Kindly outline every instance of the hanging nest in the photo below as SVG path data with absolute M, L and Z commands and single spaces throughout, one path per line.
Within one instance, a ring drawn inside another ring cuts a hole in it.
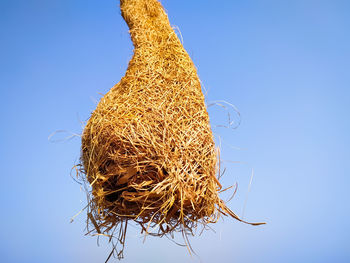
M 100 101 L 87 123 L 82 138 L 81 173 L 92 189 L 88 194 L 88 221 L 93 228 L 87 232 L 116 238 L 124 246 L 127 221 L 132 220 L 138 223 L 146 233 L 161 236 L 179 231 L 186 235 L 191 234 L 198 224 L 216 223 L 221 214 L 231 216 L 242 222 L 224 203 L 219 197 L 221 186 L 217 178 L 218 170 L 218 152 L 215 145 L 203 94 L 195 66 L 171 26 L 162 5 L 156 0 L 121 0 L 120 4 L 122 15 L 130 29 L 131 38 L 135 48 L 134 53 L 124 77 Z

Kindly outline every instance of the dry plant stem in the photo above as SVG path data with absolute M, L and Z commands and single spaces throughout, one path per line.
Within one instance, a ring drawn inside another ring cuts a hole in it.
M 185 235 L 192 234 L 198 224 L 204 225 L 217 222 L 221 214 L 228 215 L 241 221 L 224 203 L 218 196 L 221 186 L 216 176 L 218 169 L 218 152 L 215 145 L 200 83 L 195 66 L 170 25 L 168 18 L 161 5 L 157 0 L 120 0 L 122 15 L 129 27 L 135 50 L 125 75 L 101 100 L 88 121 L 83 133 L 82 142 L 82 175 L 92 187 L 92 191 L 88 192 L 88 221 L 93 228 L 87 232 L 112 236 L 118 232 L 117 240 L 124 246 L 127 221 L 132 220 L 138 223 L 146 233 L 159 236 L 179 231 Z M 157 232 L 150 233 L 151 228 Z

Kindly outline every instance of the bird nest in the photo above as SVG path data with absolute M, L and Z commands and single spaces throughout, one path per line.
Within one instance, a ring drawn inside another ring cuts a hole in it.
M 132 220 L 138 223 L 145 232 L 153 235 L 160 236 L 180 231 L 186 235 L 192 232 L 200 224 L 216 223 L 221 215 L 229 215 L 241 221 L 225 204 L 219 197 L 219 193 L 222 189 L 217 177 L 219 169 L 218 160 L 218 151 L 215 145 L 203 94 L 195 66 L 169 23 L 168 18 L 161 5 L 157 0 L 121 0 L 122 15 L 129 27 L 135 50 L 125 75 L 100 101 L 83 130 L 80 174 L 88 186 L 88 220 L 90 227 L 87 233 L 115 237 L 124 246 L 127 223 Z M 122 257 L 122 248 L 117 256 Z

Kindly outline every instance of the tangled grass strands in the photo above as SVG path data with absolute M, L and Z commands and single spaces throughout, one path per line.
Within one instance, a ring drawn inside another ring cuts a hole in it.
M 181 232 L 188 250 L 193 252 L 188 239 L 188 235 L 193 235 L 197 226 L 217 222 L 221 215 L 227 215 L 246 223 L 231 211 L 219 197 L 222 187 L 217 177 L 219 171 L 218 152 L 215 145 L 203 94 L 195 66 L 170 24 L 162 5 L 156 0 L 120 0 L 121 13 L 130 29 L 130 33 L 135 49 L 124 77 L 102 98 L 85 126 L 82 137 L 81 163 L 79 171 L 87 192 L 88 205 L 87 210 L 87 233 L 109 236 L 114 248 L 109 257 L 116 252 L 118 259 L 123 256 L 128 221 L 132 220 L 139 224 L 146 235 L 158 236 L 171 235 L 175 232 Z M 122 246 L 118 251 L 117 244 Z

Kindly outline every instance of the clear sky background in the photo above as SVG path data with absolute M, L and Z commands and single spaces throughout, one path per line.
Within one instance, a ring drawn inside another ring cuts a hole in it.
M 350 200 L 349 196 L 350 126 L 350 1 L 332 0 L 229 0 L 162 0 L 172 23 L 180 28 L 186 49 L 196 64 L 200 77 L 207 91 L 207 102 L 224 100 L 235 105 L 241 113 L 241 125 L 236 129 L 214 128 L 216 136 L 222 138 L 222 164 L 227 170 L 222 180 L 224 187 L 238 182 L 238 193 L 228 205 L 241 216 L 253 168 L 254 176 L 246 204 L 244 218 L 250 221 L 267 221 L 267 226 L 252 227 L 227 218 L 212 226 L 215 231 L 205 231 L 202 236 L 189 239 L 198 256 L 190 257 L 185 249 L 164 238 L 147 238 L 144 244 L 138 228 L 129 227 L 124 262 L 270 262 L 350 262 Z M 64 130 L 78 134 L 82 132 L 82 123 L 87 120 L 101 94 L 106 93 L 124 74 L 133 49 L 125 22 L 121 19 L 118 0 L 0 0 L 0 74 L 1 104 L 0 139 L 1 185 L 0 248 L 1 262 L 104 262 L 111 248 L 103 241 L 98 248 L 96 238 L 84 236 L 85 214 L 80 215 L 72 224 L 69 219 L 85 205 L 85 195 L 70 176 L 70 169 L 79 160 L 80 138 L 55 143 L 48 141 L 48 136 L 55 131 Z M 209 111 L 213 126 L 224 121 L 225 111 L 210 106 Z M 54 139 L 64 138 L 67 134 L 56 135 Z

